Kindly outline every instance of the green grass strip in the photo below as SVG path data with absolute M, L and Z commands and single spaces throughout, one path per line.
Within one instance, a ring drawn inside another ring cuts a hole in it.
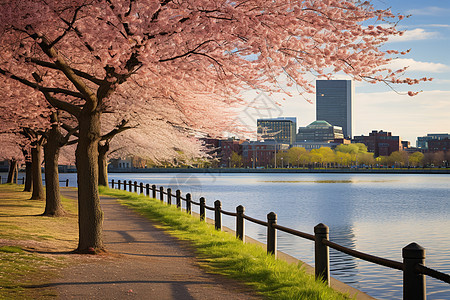
M 243 243 L 231 234 L 215 230 L 213 226 L 199 220 L 179 210 L 174 206 L 168 206 L 155 199 L 129 192 L 100 187 L 100 193 L 118 198 L 121 203 L 130 207 L 144 216 L 151 220 L 157 221 L 166 232 L 182 240 L 188 241 L 194 248 L 202 266 L 210 272 L 229 276 L 251 286 L 268 299 L 349 299 L 349 297 L 330 288 L 320 281 L 316 281 L 312 275 L 307 274 L 301 266 L 288 263 L 270 256 L 258 245 Z

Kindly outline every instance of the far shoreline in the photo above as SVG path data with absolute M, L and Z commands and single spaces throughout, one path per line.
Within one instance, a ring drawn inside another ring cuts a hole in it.
M 107 173 L 239 173 L 315 173 L 347 174 L 450 174 L 450 168 L 373 168 L 333 168 L 329 169 L 287 168 L 268 169 L 238 168 L 131 168 L 125 169 L 113 168 L 109 168 Z

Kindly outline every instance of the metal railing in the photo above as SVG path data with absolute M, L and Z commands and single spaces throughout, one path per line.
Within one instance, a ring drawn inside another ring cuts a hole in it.
M 403 271 L 403 299 L 413 300 L 426 299 L 426 284 L 425 275 L 450 284 L 450 275 L 438 271 L 425 266 L 425 249 L 416 243 L 412 243 L 406 246 L 402 250 L 403 263 L 379 257 L 351 249 L 330 241 L 329 238 L 329 227 L 321 223 L 314 227 L 314 235 L 306 233 L 282 226 L 277 224 L 277 216 L 274 212 L 270 212 L 267 216 L 267 221 L 256 219 L 249 216 L 245 215 L 245 209 L 241 204 L 236 208 L 236 212 L 231 212 L 223 210 L 220 200 L 216 200 L 213 207 L 207 206 L 205 198 L 201 196 L 198 203 L 192 200 L 191 194 L 187 193 L 183 198 L 180 190 L 176 190 L 175 196 L 169 187 L 166 191 L 161 185 L 158 190 L 156 185 L 145 184 L 145 194 L 143 182 L 139 184 L 135 181 L 117 181 L 111 180 L 111 187 L 120 189 L 122 185 L 124 190 L 132 191 L 137 192 L 139 186 L 139 193 L 157 199 L 157 193 L 159 193 L 159 200 L 164 203 L 164 195 L 166 195 L 167 204 L 172 205 L 172 197 L 176 197 L 176 207 L 182 210 L 182 201 L 185 201 L 185 210 L 188 214 L 192 214 L 192 204 L 200 206 L 200 220 L 205 221 L 205 210 L 214 211 L 214 225 L 217 230 L 222 230 L 222 214 L 229 216 L 236 217 L 236 237 L 245 242 L 245 220 L 267 227 L 267 253 L 271 255 L 277 256 L 277 230 L 302 238 L 313 241 L 315 245 L 315 275 L 316 279 L 324 281 L 329 285 L 330 281 L 330 267 L 329 247 L 356 258 L 379 265 L 398 270 Z
M 65 187 L 68 187 L 69 185 L 69 179 L 65 179 L 67 180 L 62 180 L 58 181 L 61 183 L 65 183 Z M 24 184 L 25 182 L 25 177 L 21 177 L 23 178 L 17 178 L 17 182 L 15 183 L 19 183 L 21 181 L 23 182 L 20 184 Z M 4 183 L 3 182 L 3 179 L 0 175 L 0 184 Z M 45 182 L 45 179 L 43 179 L 43 182 Z M 6 184 L 6 181 L 5 182 Z

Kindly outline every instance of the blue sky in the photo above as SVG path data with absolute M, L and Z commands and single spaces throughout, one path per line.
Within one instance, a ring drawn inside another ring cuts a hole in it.
M 371 0 L 376 8 L 390 8 L 395 13 L 399 13 L 412 16 L 401 21 L 398 28 L 407 32 L 402 37 L 388 42 L 385 47 L 391 49 L 404 50 L 411 49 L 410 53 L 395 62 L 396 66 L 410 66 L 405 76 L 414 78 L 427 77 L 433 77 L 434 81 L 412 86 L 403 86 L 397 87 L 397 92 L 405 92 L 409 90 L 423 90 L 418 96 L 412 97 L 397 94 L 384 84 L 378 84 L 374 85 L 360 82 L 355 82 L 355 98 L 353 102 L 353 135 L 366 135 L 373 130 L 383 130 L 399 136 L 415 145 L 417 136 L 423 136 L 429 133 L 450 133 L 450 0 Z M 314 104 L 310 104 L 301 97 L 293 97 L 283 101 L 279 99 L 281 103 L 280 107 L 273 106 L 273 111 L 269 113 L 270 117 L 284 116 L 297 117 L 298 126 L 305 126 L 315 120 L 315 95 L 310 96 Z M 256 127 L 256 118 L 265 114 L 246 109 L 242 115 L 242 119 L 247 125 Z M 254 94 L 249 93 L 248 97 L 259 97 Z M 338 75 L 337 79 L 344 79 L 343 75 Z

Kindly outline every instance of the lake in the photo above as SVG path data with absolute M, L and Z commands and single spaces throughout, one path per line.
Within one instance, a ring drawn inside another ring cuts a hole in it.
M 403 247 L 412 242 L 416 242 L 426 249 L 426 266 L 450 274 L 450 175 L 412 174 L 268 174 L 230 174 L 208 173 L 197 174 L 183 173 L 112 173 L 108 179 L 120 180 L 129 180 L 169 187 L 191 193 L 196 202 L 200 196 L 206 197 L 207 206 L 213 206 L 214 200 L 220 199 L 224 210 L 235 212 L 236 205 L 245 205 L 246 215 L 266 221 L 266 215 L 272 211 L 278 214 L 278 224 L 312 234 L 314 226 L 322 222 L 330 227 L 330 240 L 353 249 L 385 258 L 402 261 L 401 251 Z M 332 276 L 378 299 L 402 299 L 402 272 L 373 264 L 330 250 L 330 267 Z M 278 249 L 287 253 L 309 264 L 314 265 L 314 247 L 313 242 L 285 234 L 278 233 Z M 427 291 L 428 299 L 450 299 L 450 285 L 427 277 Z M 265 243 L 266 235 L 266 228 L 246 221 L 246 234 Z M 235 218 L 224 216 L 223 225 L 235 229 Z M 70 179 L 70 185 L 75 185 L 76 174 L 61 174 L 61 180 Z M 208 212 L 208 217 L 213 218 L 213 212 Z M 199 210 L 193 205 L 194 212 Z

